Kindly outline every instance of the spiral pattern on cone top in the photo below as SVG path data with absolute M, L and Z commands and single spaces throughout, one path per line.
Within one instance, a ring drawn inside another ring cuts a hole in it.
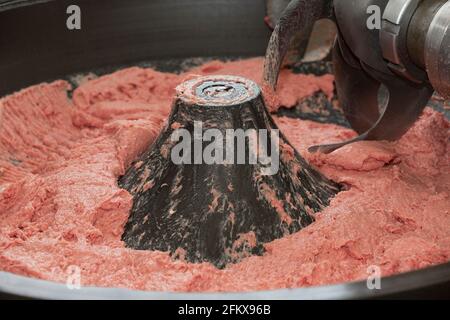
M 176 88 L 177 96 L 181 99 L 188 103 L 200 106 L 230 106 L 242 104 L 255 98 L 259 95 L 260 90 L 257 84 L 250 80 L 241 77 L 233 76 L 209 76 L 205 77 L 199 77 L 185 82 L 181 84 Z

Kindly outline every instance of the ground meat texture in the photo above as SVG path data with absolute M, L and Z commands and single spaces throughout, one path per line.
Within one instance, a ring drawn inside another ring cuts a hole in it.
M 427 108 L 419 120 L 402 139 L 396 142 L 361 142 L 349 145 L 328 155 L 308 153 L 307 147 L 317 144 L 341 141 L 355 136 L 355 132 L 340 126 L 281 117 L 275 118 L 279 127 L 302 156 L 329 178 L 346 186 L 317 217 L 313 224 L 297 233 L 265 245 L 266 253 L 262 256 L 252 256 L 239 263 L 220 270 L 209 264 L 190 264 L 180 260 L 172 260 L 168 253 L 132 250 L 124 247 L 121 237 L 132 203 L 131 195 L 118 187 L 117 180 L 125 171 L 128 165 L 153 142 L 167 119 L 176 85 L 195 75 L 220 74 L 240 75 L 256 81 L 261 80 L 262 58 L 225 63 L 214 61 L 181 74 L 161 73 L 151 69 L 131 68 L 85 82 L 68 98 L 69 83 L 61 81 L 33 86 L 0 100 L 0 270 L 42 279 L 65 282 L 74 265 L 79 268 L 82 286 L 123 287 L 145 290 L 172 291 L 243 291 L 298 287 L 345 282 L 366 278 L 372 266 L 378 266 L 384 276 L 434 265 L 450 260 L 450 186 L 449 123 L 442 114 Z M 282 70 L 277 96 L 266 92 L 267 102 L 271 111 L 294 105 L 303 98 L 320 90 L 331 97 L 333 90 L 333 76 L 295 75 L 288 70 Z

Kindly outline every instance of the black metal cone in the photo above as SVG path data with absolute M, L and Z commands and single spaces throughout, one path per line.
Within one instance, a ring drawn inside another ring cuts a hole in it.
M 220 268 L 250 255 L 263 253 L 263 244 L 298 231 L 313 222 L 312 213 L 320 211 L 339 190 L 339 186 L 316 171 L 299 155 L 281 133 L 277 140 L 278 129 L 266 109 L 258 87 L 255 83 L 243 78 L 227 76 L 213 76 L 198 78 L 184 83 L 177 88 L 178 93 L 168 123 L 154 144 L 128 170 L 118 183 L 133 195 L 133 207 L 122 238 L 127 246 L 135 249 L 168 251 L 177 257 L 182 257 L 190 262 L 210 262 Z M 268 170 L 268 165 L 249 161 L 249 154 L 256 149 L 249 138 L 245 140 L 245 164 L 238 164 L 238 139 L 234 140 L 234 148 L 225 149 L 226 133 L 230 130 L 242 129 L 246 132 L 262 132 L 266 129 L 268 140 L 258 139 L 262 148 L 279 160 L 278 170 Z M 230 150 L 234 151 L 233 161 L 228 164 L 205 164 L 201 154 L 212 141 L 200 141 L 201 133 L 217 128 L 224 137 L 223 145 L 218 138 L 212 140 L 223 146 L 224 159 Z M 173 134 L 182 132 L 194 138 L 188 143 L 193 153 L 179 152 L 180 140 L 174 139 Z M 173 161 L 172 155 L 186 155 L 185 161 L 192 164 L 180 164 Z M 279 141 L 279 148 L 273 148 L 271 143 Z M 202 131 L 197 129 L 202 124 Z

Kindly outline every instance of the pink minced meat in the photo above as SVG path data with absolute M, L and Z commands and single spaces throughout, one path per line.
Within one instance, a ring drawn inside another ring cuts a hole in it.
M 61 81 L 34 86 L 0 100 L 0 270 L 42 279 L 65 282 L 74 266 L 80 267 L 82 286 L 124 287 L 147 290 L 190 291 L 242 291 L 297 287 L 344 282 L 366 278 L 370 266 L 379 266 L 384 276 L 443 263 L 450 259 L 450 198 L 449 122 L 442 115 L 428 108 L 412 129 L 398 142 L 362 142 L 347 146 L 328 155 L 307 153 L 306 148 L 311 145 L 344 140 L 356 135 L 353 131 L 334 125 L 284 118 L 276 118 L 278 125 L 301 154 L 329 178 L 348 186 L 348 190 L 340 193 L 333 199 L 330 206 L 317 215 L 317 221 L 299 232 L 266 245 L 267 253 L 261 257 L 254 256 L 220 271 L 209 264 L 191 264 L 171 259 L 167 253 L 131 250 L 124 247 L 121 237 L 132 203 L 131 195 L 117 186 L 117 179 L 135 157 L 154 141 L 170 110 L 175 85 L 196 74 L 234 74 L 257 80 L 261 78 L 261 58 L 228 63 L 212 62 L 180 75 L 160 73 L 150 69 L 132 68 L 83 83 L 74 93 L 72 100 L 67 98 L 68 83 Z M 333 77 L 329 75 L 321 77 L 295 75 L 286 70 L 281 73 L 279 96 L 270 98 L 271 111 L 276 110 L 277 105 L 292 106 L 301 98 L 320 90 L 332 95 Z

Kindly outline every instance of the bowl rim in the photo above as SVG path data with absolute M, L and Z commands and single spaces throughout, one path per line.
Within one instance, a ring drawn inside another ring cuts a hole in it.
M 308 300 L 327 299 L 331 300 L 350 299 L 366 299 L 381 298 L 397 294 L 404 294 L 416 290 L 424 289 L 441 284 L 450 285 L 450 262 L 439 265 L 386 277 L 381 278 L 381 289 L 369 289 L 366 281 L 358 281 L 346 283 L 311 287 L 245 292 L 170 292 L 134 290 L 125 288 L 115 288 L 88 286 L 77 289 L 71 289 L 65 284 L 44 280 L 36 279 L 5 272 L 0 272 L 0 294 L 33 299 L 58 299 L 77 300 L 81 299 L 94 300 L 102 299 L 109 300 L 127 300 L 131 299 L 136 300 Z

